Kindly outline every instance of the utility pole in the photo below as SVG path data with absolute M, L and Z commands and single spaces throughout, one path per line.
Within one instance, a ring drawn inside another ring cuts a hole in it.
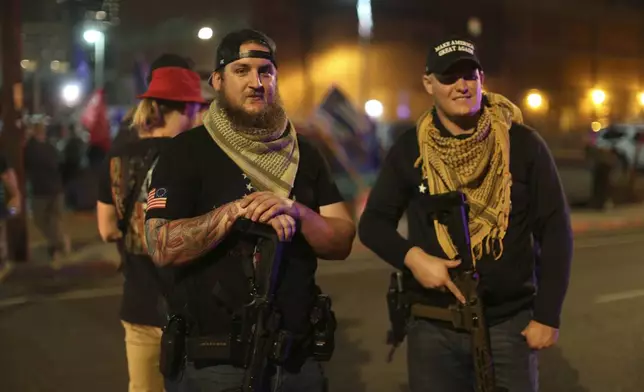
M 8 220 L 7 240 L 10 259 L 16 261 L 27 261 L 29 257 L 28 237 L 27 232 L 25 196 L 26 192 L 24 162 L 25 133 L 22 122 L 21 114 L 23 102 L 22 72 L 20 67 L 22 42 L 21 27 L 20 0 L 1 0 L 0 5 L 0 14 L 2 30 L 2 106 L 3 129 L 0 138 L 0 147 L 7 159 L 11 167 L 15 170 L 22 196 L 22 208 L 20 213 Z

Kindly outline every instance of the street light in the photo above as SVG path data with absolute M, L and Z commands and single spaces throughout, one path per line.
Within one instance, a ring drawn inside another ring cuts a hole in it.
M 368 116 L 373 118 L 377 118 L 381 117 L 384 111 L 384 109 L 383 105 L 380 101 L 373 99 L 366 102 L 364 107 L 365 111 Z
M 543 103 L 543 98 L 541 94 L 536 92 L 535 92 L 528 94 L 526 98 L 526 102 L 529 107 L 534 110 L 536 110 L 542 107 Z
M 83 33 L 83 37 L 86 42 L 94 45 L 95 51 L 95 68 L 94 72 L 95 78 L 95 88 L 99 89 L 103 87 L 104 77 L 104 66 L 105 44 L 105 37 L 104 33 L 98 30 L 94 29 L 88 29 Z
M 640 105 L 643 106 L 644 106 L 644 92 L 642 92 L 638 94 L 638 100 Z
M 202 40 L 208 40 L 212 38 L 213 36 L 213 31 L 211 28 L 207 27 L 202 27 L 198 32 L 198 38 Z
M 593 103 L 594 104 L 598 106 L 604 103 L 606 99 L 606 94 L 603 90 L 599 89 L 595 89 L 591 91 L 591 99 Z
M 79 102 L 81 94 L 81 89 L 78 83 L 70 83 L 63 86 L 61 93 L 63 100 L 67 106 L 74 106 Z
M 475 17 L 472 17 L 468 19 L 467 23 L 467 27 L 468 31 L 472 36 L 477 37 L 481 35 L 482 31 L 482 24 L 479 18 Z
M 103 33 L 95 29 L 89 29 L 85 31 L 84 30 L 83 37 L 84 39 L 87 43 L 92 44 L 97 43 L 101 38 L 103 34 Z
M 371 0 L 358 0 L 357 3 L 356 8 L 359 24 L 359 34 L 361 38 L 371 38 L 372 34 L 373 26 L 373 22 Z

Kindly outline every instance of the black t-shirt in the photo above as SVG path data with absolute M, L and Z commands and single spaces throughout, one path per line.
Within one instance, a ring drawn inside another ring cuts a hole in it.
M 151 188 L 163 191 L 166 206 L 147 210 L 146 219 L 157 218 L 173 220 L 200 216 L 226 203 L 240 199 L 254 190 L 246 175 L 219 147 L 212 139 L 205 127 L 201 126 L 175 137 L 170 148 L 161 156 L 153 172 Z M 200 335 L 230 333 L 231 312 L 238 310 L 248 299 L 249 285 L 240 260 L 240 250 L 246 245 L 242 239 L 232 233 L 221 244 L 207 254 L 183 266 L 173 268 L 173 306 L 181 308 L 185 316 L 193 321 L 194 332 Z M 284 327 L 294 333 L 301 334 L 307 331 L 310 310 L 318 290 L 314 280 L 318 262 L 316 255 L 303 236 L 297 232 L 292 242 L 286 245 L 281 267 L 282 274 L 276 298 L 283 315 Z M 305 138 L 298 136 L 300 152 L 300 163 L 291 197 L 318 213 L 320 207 L 343 201 L 321 153 Z
M 163 308 L 162 293 L 157 270 L 148 254 L 144 234 L 145 212 L 148 190 L 154 159 L 170 142 L 171 138 L 146 138 L 133 142 L 119 145 L 111 150 L 101 169 L 98 187 L 98 201 L 114 205 L 119 219 L 127 214 L 127 202 L 132 196 L 136 200 L 129 219 L 127 232 L 123 242 L 124 256 L 124 290 L 121 307 L 121 318 L 125 321 L 137 324 L 159 326 L 163 325 Z M 136 178 L 140 178 L 140 189 L 133 189 Z
M 524 309 L 534 307 L 534 319 L 549 326 L 558 327 L 562 305 L 567 288 L 572 254 L 572 236 L 568 208 L 555 164 L 545 143 L 536 131 L 515 123 L 510 130 L 510 172 L 512 176 L 511 209 L 507 233 L 503 241 L 503 253 L 499 261 L 487 253 L 476 263 L 481 279 L 480 286 L 488 320 L 492 324 L 498 323 Z M 434 226 L 421 208 L 427 194 L 420 189 L 422 181 L 421 170 L 414 165 L 419 153 L 416 129 L 411 129 L 403 134 L 392 147 L 371 193 L 360 222 L 359 233 L 361 241 L 387 262 L 404 271 L 408 287 L 420 301 L 444 308 L 455 301 L 451 293 L 423 289 L 404 265 L 405 255 L 414 245 L 437 257 L 447 258 L 436 237 Z M 406 240 L 397 233 L 398 222 L 406 210 L 410 236 Z M 444 136 L 452 136 L 438 122 L 436 125 Z M 539 280 L 535 282 L 535 264 L 539 270 Z

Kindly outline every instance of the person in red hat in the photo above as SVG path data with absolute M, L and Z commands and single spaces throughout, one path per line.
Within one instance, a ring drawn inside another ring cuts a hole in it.
M 176 55 L 166 54 L 154 61 L 149 86 L 146 92 L 138 97 L 140 101 L 132 118 L 132 130 L 138 132 L 138 137 L 127 143 L 115 146 L 109 154 L 99 182 L 99 193 L 97 208 L 99 232 L 104 241 L 117 243 L 121 256 L 122 268 L 125 278 L 120 316 L 124 327 L 129 375 L 129 392 L 164 392 L 164 380 L 159 370 L 161 329 L 165 317 L 162 285 L 156 269 L 148 254 L 144 233 L 144 217 L 147 206 L 148 185 L 157 155 L 164 150 L 173 137 L 191 128 L 201 107 L 205 102 L 202 96 L 199 75 L 191 70 L 189 60 Z

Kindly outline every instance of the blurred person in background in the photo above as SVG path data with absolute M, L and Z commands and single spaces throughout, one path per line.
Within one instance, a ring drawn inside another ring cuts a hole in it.
M 82 195 L 82 182 L 83 166 L 85 154 L 85 143 L 73 125 L 68 126 L 63 125 L 63 131 L 64 145 L 62 149 L 62 154 L 61 171 L 65 193 L 65 197 L 66 205 L 72 209 L 79 209 L 80 205 L 79 195 Z
M 191 70 L 185 58 L 171 54 L 165 54 L 153 62 L 149 86 L 131 117 L 131 128 L 127 131 L 137 135 L 122 143 L 115 143 L 108 156 L 99 179 L 99 197 L 97 203 L 97 214 L 99 231 L 104 242 L 117 242 L 122 260 L 122 269 L 125 278 L 120 315 L 125 331 L 126 352 L 128 364 L 130 392 L 163 392 L 164 380 L 159 371 L 159 361 L 161 329 L 165 321 L 165 308 L 161 286 L 155 266 L 149 257 L 143 230 L 149 178 L 156 157 L 174 136 L 191 128 L 200 105 L 204 103 L 199 85 L 199 76 Z
M 469 206 L 469 225 L 472 250 L 480 280 L 479 289 L 488 326 L 497 384 L 511 392 L 536 392 L 538 388 L 537 351 L 551 346 L 557 342 L 561 311 L 568 285 L 573 243 L 569 212 L 556 167 L 547 145 L 536 131 L 522 124 L 522 116 L 518 108 L 503 96 L 482 91 L 484 75 L 473 43 L 463 38 L 440 40 L 430 48 L 423 83 L 435 106 L 422 115 L 415 128 L 404 133 L 391 148 L 367 203 L 359 225 L 360 240 L 384 260 L 403 272 L 404 282 L 411 303 L 441 313 L 457 301 L 463 301 L 463 295 L 452 282 L 449 272 L 460 264 L 456 250 L 444 225 L 428 217 L 423 206 L 431 202 L 428 196 L 455 191 L 464 192 Z M 470 334 L 456 330 L 449 320 L 428 319 L 413 310 L 407 331 L 407 357 L 409 384 L 412 392 L 439 391 L 472 391 L 475 382 Z M 406 210 L 409 228 L 408 240 L 397 232 L 399 221 Z M 535 267 L 540 270 L 535 280 Z
M 17 181 L 16 175 L 14 169 L 10 167 L 4 155 L 0 152 L 0 280 L 10 272 L 11 265 L 8 259 L 7 226 L 7 220 L 21 212 L 21 195 Z
M 62 151 L 63 155 L 62 167 L 61 171 L 64 185 L 66 186 L 74 180 L 80 173 L 82 168 L 85 144 L 73 125 L 68 126 L 64 125 L 63 128 L 63 136 L 66 140 Z
M 47 241 L 48 247 L 48 253 L 52 262 L 60 261 L 60 257 L 67 255 L 71 252 L 71 243 L 63 227 L 63 215 L 65 211 L 65 198 L 58 150 L 48 139 L 45 125 L 41 123 L 34 123 L 30 129 L 31 136 L 26 145 L 24 153 L 26 176 L 31 188 L 31 204 L 34 222 Z

